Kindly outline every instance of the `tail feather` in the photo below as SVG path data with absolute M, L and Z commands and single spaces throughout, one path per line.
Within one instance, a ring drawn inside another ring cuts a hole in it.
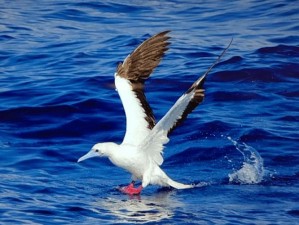
M 170 186 L 177 189 L 185 189 L 192 188 L 195 186 L 191 184 L 186 185 L 188 184 L 183 184 L 175 181 L 169 178 L 168 182 L 167 182 L 169 186 Z

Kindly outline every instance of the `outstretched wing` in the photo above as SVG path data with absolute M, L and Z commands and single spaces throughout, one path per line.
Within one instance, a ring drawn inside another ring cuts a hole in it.
M 204 100 L 205 93 L 203 88 L 204 82 L 207 76 L 214 66 L 218 64 L 220 61 L 222 57 L 230 46 L 232 42 L 233 38 L 229 44 L 222 52 L 215 61 L 204 74 L 204 75 L 194 82 L 190 88 L 182 95 L 168 112 L 159 122 L 160 123 L 161 121 L 161 128 L 162 128 L 168 132 L 168 134 L 172 131 L 185 120 L 190 113 Z
M 148 134 L 155 125 L 155 119 L 151 108 L 148 103 L 144 94 L 144 82 L 158 65 L 168 48 L 169 42 L 166 41 L 170 38 L 166 34 L 170 31 L 164 31 L 153 36 L 145 41 L 134 50 L 131 54 L 127 56 L 124 62 L 119 64 L 115 76 L 115 84 L 122 102 L 126 116 L 126 133 L 123 142 L 124 143 L 135 145 L 139 144 Z
M 211 70 L 220 60 L 232 43 L 232 39 L 229 44 L 223 51 L 221 54 L 205 73 L 205 74 L 195 81 L 192 85 L 176 102 L 172 107 L 166 114 L 157 124 L 153 129 L 148 137 L 144 141 L 142 144 L 144 150 L 148 152 L 159 166 L 163 163 L 163 158 L 161 154 L 163 149 L 163 145 L 168 142 L 168 134 L 180 124 L 188 115 L 190 113 L 203 101 L 204 97 L 204 91 L 203 87 L 205 79 L 208 74 Z

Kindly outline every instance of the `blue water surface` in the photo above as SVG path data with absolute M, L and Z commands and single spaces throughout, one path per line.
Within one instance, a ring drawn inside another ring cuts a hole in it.
M 235 1 L 183 1 L 179 0 L 163 1 L 85 1 L 81 0 L 43 1 L 11 1 L 1 0 L 0 5 L 0 183 L 0 224 L 124 224 L 128 223 L 173 224 L 295 224 L 299 222 L 299 28 L 298 1 L 257 1 L 253 0 Z M 205 82 L 206 99 L 171 136 L 164 153 L 165 162 L 162 167 L 170 177 L 180 182 L 197 184 L 196 188 L 185 190 L 172 190 L 151 186 L 145 189 L 140 196 L 132 197 L 120 193 L 116 187 L 130 183 L 130 174 L 114 166 L 106 159 L 94 158 L 78 164 L 77 159 L 88 151 L 95 142 L 112 141 L 121 143 L 125 129 L 125 118 L 122 106 L 114 85 L 114 74 L 116 66 L 141 42 L 152 35 L 165 30 L 171 30 L 171 45 L 161 64 L 147 82 L 146 93 L 157 119 L 161 118 L 178 98 L 212 63 L 233 38 L 233 43 L 221 63 L 216 66 Z

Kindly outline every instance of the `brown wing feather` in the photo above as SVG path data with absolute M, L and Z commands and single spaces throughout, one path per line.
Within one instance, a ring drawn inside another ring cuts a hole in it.
M 153 36 L 145 41 L 134 50 L 126 59 L 123 63 L 119 63 L 117 70 L 118 75 L 129 80 L 139 81 L 142 79 L 147 79 L 153 71 L 158 65 L 165 53 L 168 49 L 167 47 L 170 43 L 166 41 L 171 37 L 166 36 L 169 31 L 165 31 Z

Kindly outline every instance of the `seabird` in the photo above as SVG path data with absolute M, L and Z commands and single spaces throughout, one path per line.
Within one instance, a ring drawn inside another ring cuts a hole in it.
M 121 144 L 117 144 L 112 142 L 98 143 L 94 145 L 88 153 L 81 157 L 78 161 L 79 162 L 92 157 L 108 157 L 113 164 L 124 169 L 132 174 L 132 181 L 128 186 L 120 188 L 122 192 L 130 195 L 139 194 L 148 184 L 171 187 L 178 189 L 185 189 L 195 187 L 191 184 L 182 184 L 171 179 L 161 168 L 163 161 L 163 149 L 165 144 L 169 141 L 168 136 L 174 128 L 175 128 L 204 100 L 204 92 L 203 85 L 206 77 L 210 71 L 219 61 L 229 47 L 231 43 L 225 48 L 221 54 L 205 73 L 204 75 L 194 82 L 191 86 L 176 102 L 161 120 L 156 124 L 153 112 L 144 95 L 144 82 L 158 65 L 167 50 L 170 43 L 168 41 L 170 37 L 168 35 L 169 31 L 164 31 L 149 38 L 142 43 L 130 54 L 125 59 L 123 63 L 119 63 L 117 70 L 114 76 L 116 89 L 118 91 L 126 116 L 126 131 L 125 136 Z M 141 185 L 135 189 L 134 185 L 137 180 L 141 180 Z

